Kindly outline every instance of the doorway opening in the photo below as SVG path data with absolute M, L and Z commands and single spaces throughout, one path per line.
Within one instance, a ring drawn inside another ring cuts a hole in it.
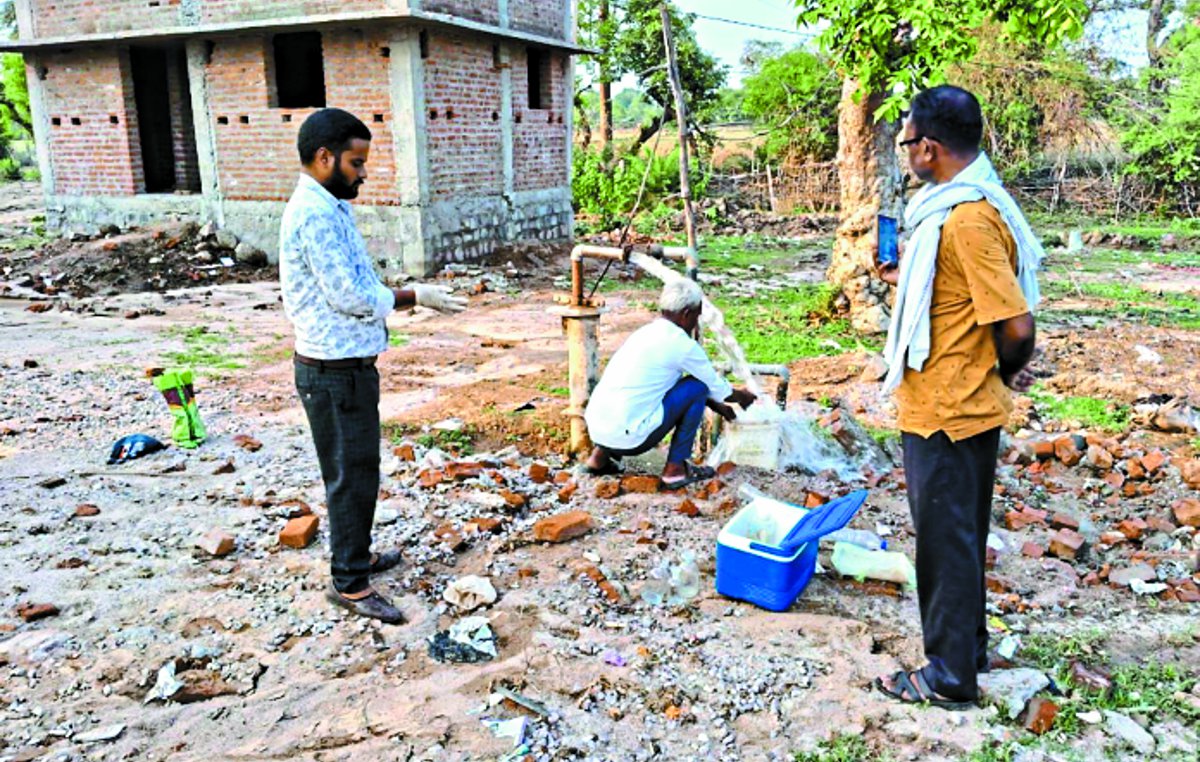
M 130 62 L 142 163 L 142 188 L 144 193 L 199 193 L 201 188 L 185 49 L 181 45 L 134 47 L 130 48 Z

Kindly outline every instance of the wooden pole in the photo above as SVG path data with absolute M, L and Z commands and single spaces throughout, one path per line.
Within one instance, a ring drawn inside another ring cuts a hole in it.
M 600 146 L 602 150 L 607 149 L 612 144 L 613 138 L 612 90 L 611 84 L 607 79 L 607 73 L 606 69 L 602 64 L 600 72 L 600 80 L 598 85 L 600 117 Z M 609 0 L 601 0 L 598 9 L 598 20 L 603 30 L 610 16 Z
M 680 79 L 669 11 L 666 3 L 661 3 L 660 10 L 668 67 L 668 74 L 675 101 L 679 138 L 681 194 L 683 200 L 688 247 L 693 254 L 687 264 L 689 273 L 694 274 L 699 269 L 699 258 L 697 246 L 696 227 L 691 191 L 689 172 L 688 143 L 689 127 L 688 112 Z

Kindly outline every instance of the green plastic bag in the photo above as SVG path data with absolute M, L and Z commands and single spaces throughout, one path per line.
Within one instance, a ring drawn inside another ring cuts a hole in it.
M 157 369 L 150 372 L 151 380 L 167 401 L 173 420 L 171 436 L 176 445 L 188 449 L 195 449 L 206 439 L 207 432 L 198 412 L 193 384 L 194 376 L 192 369 L 175 368 L 161 371 Z

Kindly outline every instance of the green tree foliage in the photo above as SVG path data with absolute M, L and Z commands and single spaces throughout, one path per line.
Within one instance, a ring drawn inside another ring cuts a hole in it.
M 26 85 L 24 64 L 21 56 L 13 54 L 0 54 L 0 179 L 10 180 L 19 178 L 21 173 L 20 164 L 12 154 L 12 147 L 15 141 L 31 139 L 32 133 L 28 93 Z
M 627 75 L 635 76 L 640 91 L 652 106 L 651 112 L 636 123 L 641 129 L 626 152 L 636 154 L 664 123 L 674 119 L 674 104 L 665 65 L 666 55 L 658 0 L 626 0 L 609 3 L 609 20 L 600 22 L 598 15 L 599 0 L 582 0 L 578 15 L 581 41 L 602 51 L 590 65 L 594 81 L 615 81 Z M 726 81 L 726 70 L 715 58 L 699 48 L 692 26 L 694 18 L 668 5 L 685 98 L 695 121 L 704 122 L 721 104 L 720 92 Z M 614 115 L 618 107 L 614 101 Z
M 980 32 L 978 50 L 971 60 L 949 67 L 948 78 L 953 82 L 967 88 L 979 97 L 985 114 L 985 148 L 1002 171 L 1011 174 L 1030 169 L 1045 161 L 1049 152 L 1069 153 L 1076 149 L 1107 140 L 1102 111 L 1109 97 L 1099 76 L 1092 73 L 1088 66 L 1103 64 L 1081 50 L 1068 52 L 1060 48 L 1048 49 L 1041 45 L 1004 39 L 994 24 L 987 24 Z
M 989 21 L 997 25 L 1004 40 L 1035 43 L 1050 48 L 1081 34 L 1088 9 L 1085 0 L 915 0 L 794 0 L 801 24 L 827 24 L 818 40 L 845 76 L 858 82 L 861 93 L 886 93 L 876 118 L 895 120 L 916 91 L 945 80 L 948 66 L 972 58 L 978 47 L 978 31 Z
M 644 177 L 646 184 L 640 211 L 662 207 L 663 202 L 679 193 L 680 185 L 678 148 L 663 155 L 654 155 L 647 149 L 640 154 L 624 156 L 610 166 L 600 152 L 595 150 L 575 151 L 573 155 L 573 193 L 576 210 L 583 215 L 596 218 L 600 228 L 609 229 L 627 219 L 634 206 Z M 692 163 L 692 190 L 698 194 L 703 194 L 707 185 L 707 177 L 700 174 L 698 164 Z
M 1200 214 L 1200 2 L 1193 2 L 1187 10 L 1188 22 L 1172 36 L 1162 50 L 1161 76 L 1164 88 L 1161 104 L 1153 108 L 1148 115 L 1139 111 L 1131 114 L 1121 142 L 1132 155 L 1129 171 L 1147 178 L 1164 191 L 1164 198 L 1171 198 L 1185 211 L 1192 215 Z
M 828 160 L 835 156 L 837 145 L 837 107 L 841 83 L 826 59 L 801 48 L 797 48 L 756 59 L 746 58 L 756 71 L 745 79 L 743 108 L 747 115 L 769 131 L 766 143 L 767 154 L 785 161 Z

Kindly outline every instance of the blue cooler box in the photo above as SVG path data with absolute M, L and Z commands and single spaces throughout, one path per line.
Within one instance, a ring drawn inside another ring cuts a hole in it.
M 765 497 L 758 497 L 736 513 L 719 533 L 716 554 L 716 590 L 721 595 L 749 602 L 771 611 L 786 611 L 810 582 L 815 570 L 820 537 L 844 527 L 866 500 L 867 491 L 857 491 L 811 511 Z

